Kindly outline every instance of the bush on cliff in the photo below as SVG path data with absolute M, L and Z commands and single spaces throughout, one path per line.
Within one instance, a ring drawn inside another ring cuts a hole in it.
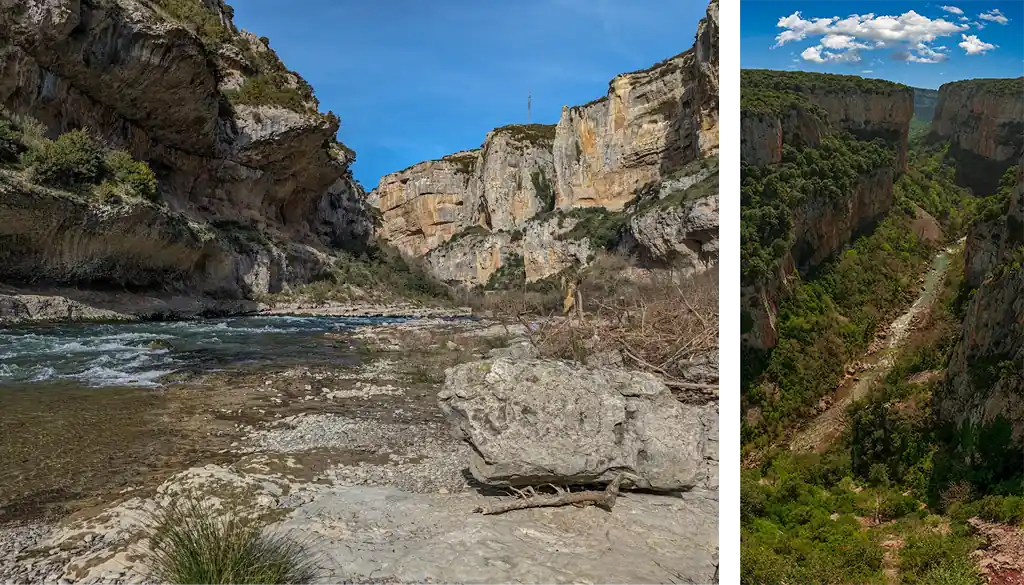
M 0 163 L 4 158 L 4 152 L 18 152 L 31 180 L 45 186 L 83 193 L 90 193 L 103 200 L 114 198 L 131 199 L 140 198 L 155 202 L 158 198 L 156 177 L 146 163 L 135 159 L 128 152 L 117 150 L 105 151 L 95 138 L 86 130 L 80 129 L 63 134 L 56 140 L 49 140 L 43 137 L 40 130 L 29 123 L 14 124 L 0 117 Z
M 115 187 L 119 187 L 129 195 L 153 201 L 157 200 L 157 182 L 155 176 L 150 168 L 146 163 L 136 160 L 128 152 L 118 150 L 107 153 L 103 160 L 106 179 L 103 184 L 112 183 Z
M 310 99 L 298 89 L 290 86 L 277 76 L 261 73 L 246 78 L 239 88 L 225 91 L 225 95 L 231 104 L 235 105 L 270 106 L 276 106 L 299 112 L 303 112 L 309 109 L 305 103 Z
M 17 160 L 23 149 L 20 139 L 20 135 L 10 120 L 0 119 L 0 163 L 9 163 Z
M 46 186 L 69 189 L 75 189 L 88 185 L 98 184 L 101 178 L 103 169 L 103 156 L 101 148 L 88 132 L 83 129 L 79 129 L 61 135 L 57 140 L 44 143 L 40 148 L 29 151 L 25 156 L 25 162 L 29 168 L 32 179 Z
M 216 14 L 207 7 L 202 0 L 156 0 L 156 4 L 165 11 L 167 15 L 193 29 L 206 45 L 215 48 L 231 39 L 231 32 L 221 21 Z

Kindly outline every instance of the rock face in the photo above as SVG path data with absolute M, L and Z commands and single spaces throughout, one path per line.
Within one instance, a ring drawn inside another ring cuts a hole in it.
M 814 147 L 819 145 L 823 136 L 829 131 L 827 123 L 809 110 L 799 109 L 792 109 L 779 116 L 761 112 L 745 111 L 741 113 L 741 161 L 757 166 L 764 166 L 781 162 L 783 145 Z
M 464 364 L 450 369 L 438 402 L 455 429 L 473 448 L 469 469 L 476 479 L 489 485 L 533 485 L 551 482 L 586 484 L 611 481 L 622 472 L 636 475 L 636 487 L 667 491 L 685 490 L 717 481 L 717 472 L 709 471 L 717 457 L 711 433 L 718 415 L 714 406 L 688 406 L 676 401 L 667 388 L 655 376 L 622 370 L 592 369 L 560 362 L 538 360 L 518 361 L 501 358 L 491 361 Z
M 368 218 L 338 221 L 339 202 L 363 197 L 349 170 L 355 154 L 334 142 L 339 120 L 332 114 L 318 114 L 316 100 L 299 76 L 287 71 L 259 38 L 233 27 L 229 8 L 221 2 L 206 2 L 207 17 L 216 20 L 219 39 L 200 37 L 193 29 L 209 32 L 211 27 L 176 21 L 154 4 L 132 0 L 87 1 L 71 0 L 2 0 L 0 8 L 0 102 L 15 113 L 35 117 L 45 125 L 52 137 L 75 128 L 89 127 L 107 146 L 124 149 L 150 164 L 158 178 L 161 198 L 170 210 L 197 224 L 230 219 L 274 239 L 309 248 L 302 256 L 322 255 L 332 242 L 366 237 Z M 229 94 L 243 87 L 249 77 L 275 75 L 283 89 L 296 97 L 290 104 L 229 103 Z M 237 287 L 230 274 L 221 282 L 209 282 L 209 269 L 196 263 L 188 270 L 177 255 L 174 268 L 185 272 L 176 282 L 204 281 L 235 296 L 274 291 L 274 277 L 255 280 L 252 290 Z M 63 281 L 75 280 L 103 260 L 82 249 L 74 267 L 65 263 L 48 267 Z M 228 263 L 246 263 L 244 257 L 265 253 L 250 247 Z M 195 246 L 187 240 L 171 246 L 172 251 Z M 62 238 L 86 240 L 89 234 L 62 234 Z
M 712 179 L 715 186 L 713 194 L 700 195 L 693 199 L 683 201 L 676 205 L 657 205 L 636 214 L 630 219 L 629 232 L 633 252 L 649 263 L 680 267 L 684 272 L 694 273 L 703 272 L 714 264 L 718 256 L 718 226 L 719 204 L 717 193 L 717 169 Z
M 967 306 L 960 339 L 952 352 L 944 383 L 935 398 L 938 420 L 977 427 L 1003 417 L 1010 423 L 1016 440 L 1024 440 L 1024 317 L 1024 157 L 1018 166 L 1017 183 L 1006 216 L 980 222 L 972 226 L 965 249 L 966 275 L 969 284 L 976 289 Z
M 560 240 L 561 228 L 552 228 L 551 212 L 564 214 L 575 208 L 598 207 L 618 213 L 643 190 L 663 182 L 688 163 L 716 155 L 718 144 L 718 3 L 713 0 L 699 26 L 693 48 L 642 71 L 620 75 L 611 81 L 607 95 L 585 106 L 564 108 L 558 126 L 512 125 L 491 131 L 480 149 L 424 163 L 385 177 L 369 198 L 384 213 L 380 235 L 410 257 L 426 256 L 436 275 L 454 284 L 479 285 L 487 272 L 498 269 L 491 260 L 524 257 L 528 281 L 536 280 L 588 262 L 595 252 L 588 242 Z M 666 237 L 689 233 L 689 228 L 665 227 L 664 221 L 690 221 L 678 213 L 668 213 L 655 220 L 637 222 L 637 226 L 651 226 L 659 231 L 649 237 L 658 254 L 690 245 L 680 241 L 653 243 Z M 447 240 L 479 227 L 495 233 L 512 232 L 507 249 L 496 250 L 497 239 L 478 238 L 461 242 L 453 249 L 438 250 Z M 707 248 L 708 263 L 713 263 L 718 249 Z M 469 250 L 474 242 L 483 247 L 476 251 Z
M 976 194 L 986 195 L 994 191 L 1003 172 L 1024 153 L 1024 76 L 1016 79 L 978 79 L 944 84 L 940 89 L 932 127 L 932 134 L 952 142 L 950 152 L 956 162 L 958 182 L 972 188 Z
M 443 282 L 466 283 L 473 285 L 485 285 L 494 273 L 516 256 L 521 256 L 521 245 L 511 242 L 511 235 L 506 232 L 489 233 L 482 229 L 484 233 L 470 234 L 455 240 L 451 240 L 430 252 L 426 260 L 431 273 Z
M 383 213 L 383 225 L 380 235 L 408 256 L 420 256 L 435 248 L 471 224 L 473 204 L 468 191 L 477 157 L 476 151 L 466 151 L 441 160 L 422 163 L 405 170 L 383 177 L 379 186 L 370 194 L 370 202 Z

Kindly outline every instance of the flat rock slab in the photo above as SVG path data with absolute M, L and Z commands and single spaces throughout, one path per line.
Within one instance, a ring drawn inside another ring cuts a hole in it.
M 622 495 L 611 513 L 594 507 L 530 509 L 493 517 L 470 513 L 484 498 L 476 494 L 442 495 L 412 494 L 388 488 L 333 488 L 300 507 L 280 527 L 309 537 L 314 548 L 323 556 L 323 582 L 380 578 L 402 582 L 487 583 L 711 583 L 717 563 L 717 502 L 707 492 L 691 492 L 678 496 L 631 494 Z
M 634 487 L 663 491 L 681 491 L 696 487 L 717 488 L 717 403 L 689 405 L 678 402 L 663 383 L 649 374 L 618 369 L 590 368 L 567 362 L 500 358 L 456 366 L 448 370 L 445 386 L 438 397 L 440 406 L 453 426 L 454 433 L 473 447 L 469 470 L 480 483 L 497 486 L 536 485 L 546 483 L 575 484 L 608 483 L 624 472 L 634 475 Z

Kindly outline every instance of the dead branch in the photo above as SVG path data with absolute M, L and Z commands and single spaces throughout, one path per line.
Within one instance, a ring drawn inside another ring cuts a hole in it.
M 560 487 L 552 486 L 556 491 L 556 495 L 538 495 L 533 488 L 527 488 L 523 490 L 514 490 L 519 499 L 500 503 L 487 507 L 479 506 L 475 508 L 473 512 L 488 515 L 502 514 L 509 511 L 543 507 L 554 507 L 570 505 L 581 507 L 595 505 L 607 510 L 611 510 L 618 496 L 621 483 L 626 480 L 626 474 L 619 474 L 606 488 L 603 492 L 579 492 L 571 493 Z

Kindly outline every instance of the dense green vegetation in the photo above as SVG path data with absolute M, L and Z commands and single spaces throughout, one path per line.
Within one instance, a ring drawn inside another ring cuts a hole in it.
M 741 112 L 762 114 L 780 117 L 791 111 L 805 112 L 823 122 L 828 120 L 827 111 L 811 103 L 805 95 L 791 91 L 779 90 L 764 88 L 750 88 L 744 87 L 741 96 Z
M 502 133 L 509 135 L 514 140 L 534 144 L 550 144 L 554 141 L 555 135 L 556 125 L 550 124 L 512 124 L 497 128 L 493 131 L 495 134 Z
M 847 95 L 852 92 L 871 93 L 889 96 L 902 93 L 911 94 L 912 89 L 908 86 L 879 79 L 864 78 L 857 76 L 826 74 L 798 71 L 786 71 L 751 69 L 742 69 L 741 74 L 741 85 L 744 93 L 749 89 L 765 89 L 780 92 L 822 92 L 833 95 Z
M 41 185 L 90 195 L 100 200 L 141 199 L 156 201 L 158 197 L 156 178 L 147 164 L 134 159 L 128 152 L 104 149 L 86 129 L 71 130 L 52 141 L 46 137 L 46 129 L 34 119 L 15 115 L 4 109 L 0 109 L 0 166 L 23 171 L 28 179 Z
M 917 289 L 917 275 L 932 255 L 932 249 L 916 235 L 911 227 L 913 216 L 898 209 L 881 223 L 873 233 L 857 240 L 851 248 L 823 267 L 815 279 L 795 282 L 792 293 L 779 304 L 777 320 L 780 342 L 769 353 L 748 349 L 743 362 L 743 385 L 747 406 L 759 408 L 762 420 L 757 425 L 743 424 L 743 442 L 766 445 L 799 419 L 810 414 L 818 400 L 833 389 L 841 378 L 845 364 L 865 350 L 876 330 L 891 313 L 911 300 Z
M 818 148 L 797 149 L 786 145 L 783 149 L 782 162 L 769 168 L 761 168 L 744 164 L 741 169 L 741 236 L 743 276 L 747 281 L 773 273 L 775 264 L 793 245 L 794 215 L 802 205 L 815 201 L 829 202 L 850 195 L 861 178 L 892 166 L 893 156 L 881 140 L 865 143 L 857 141 L 849 135 L 835 135 L 826 137 Z
M 919 276 L 939 245 L 961 238 L 975 220 L 998 221 L 1005 216 L 1017 169 L 1007 170 L 993 196 L 979 197 L 964 185 L 962 164 L 948 144 L 928 137 L 926 123 L 913 132 L 907 170 L 894 184 L 895 205 L 884 220 L 835 257 L 813 269 L 801 265 L 801 244 L 792 237 L 794 211 L 848 195 L 859 176 L 876 166 L 858 158 L 883 154 L 850 137 L 829 137 L 821 148 L 784 151 L 782 163 L 768 168 L 742 167 L 742 238 L 745 282 L 772 277 L 778 257 L 791 252 L 804 275 L 795 275 L 777 308 L 778 344 L 769 351 L 743 350 L 743 440 L 748 468 L 742 471 L 742 582 L 770 584 L 817 583 L 897 583 L 980 584 L 983 579 L 971 554 L 980 544 L 965 521 L 973 517 L 1019 525 L 1024 521 L 1024 464 L 1009 422 L 999 417 L 981 426 L 936 424 L 932 404 L 949 405 L 941 377 L 959 334 L 963 308 L 972 291 L 963 282 L 963 258 L 954 258 L 938 301 L 914 328 L 887 375 L 874 383 L 868 396 L 847 408 L 844 435 L 821 454 L 796 454 L 788 451 L 789 432 L 818 411 L 820 399 L 838 386 L 847 364 L 864 354 L 875 333 L 916 295 Z M 750 108 L 778 114 L 790 107 L 804 107 L 785 92 L 836 82 L 816 75 L 764 73 L 750 97 Z M 985 388 L 1001 377 L 1023 375 L 1007 356 L 994 356 L 967 366 L 974 386 Z M 1007 262 L 1010 271 L 1024 268 L 1024 248 Z M 943 231 L 936 237 L 929 215 Z M 860 82 L 848 77 L 836 86 Z M 991 175 L 989 167 L 969 171 Z M 747 314 L 744 327 L 754 324 Z
M 1014 524 L 1024 522 L 1024 501 L 1021 488 L 1024 471 L 1007 422 L 998 420 L 982 428 L 935 427 L 930 405 L 941 389 L 941 380 L 914 376 L 943 370 L 959 331 L 958 311 L 962 293 L 962 258 L 954 258 L 936 305 L 898 356 L 895 365 L 867 399 L 853 404 L 847 412 L 848 426 L 842 440 L 823 455 L 769 454 L 760 465 L 742 471 L 742 574 L 744 583 L 892 583 L 885 571 L 895 574 L 898 583 L 981 584 L 980 576 L 969 554 L 979 545 L 964 522 L 971 517 Z
M 1024 76 L 1015 78 L 985 78 L 971 79 L 953 82 L 943 85 L 940 89 L 964 91 L 972 93 L 985 93 L 995 96 L 1013 96 L 1018 97 L 1024 94 Z
M 521 255 L 514 255 L 505 259 L 501 267 L 493 273 L 492 273 L 484 287 L 485 290 L 505 290 L 523 287 L 526 283 L 526 275 L 524 259 Z
M 347 300 L 366 293 L 377 294 L 382 297 L 389 296 L 424 302 L 446 302 L 450 299 L 448 289 L 434 278 L 421 264 L 407 260 L 395 249 L 386 245 L 372 246 L 359 255 L 336 251 L 337 257 L 333 266 L 321 276 L 319 281 L 301 288 L 297 291 L 299 296 L 309 296 L 321 300 Z

